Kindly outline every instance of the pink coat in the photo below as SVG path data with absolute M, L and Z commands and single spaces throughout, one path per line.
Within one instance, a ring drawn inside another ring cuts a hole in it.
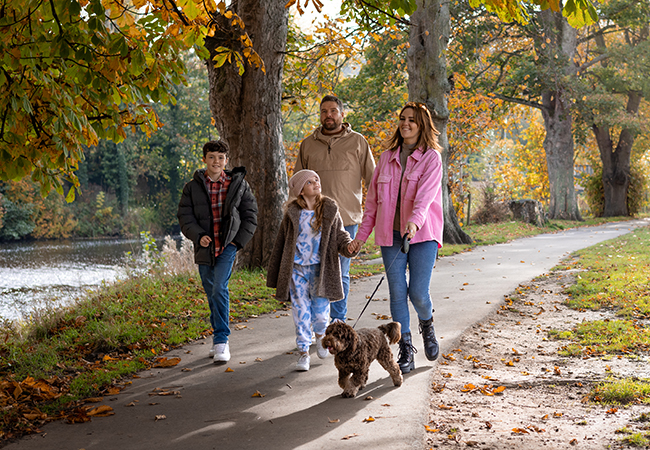
M 417 225 L 418 229 L 410 243 L 416 243 L 433 240 L 437 241 L 440 249 L 442 242 L 444 221 L 443 216 L 441 180 L 442 176 L 442 159 L 439 152 L 430 148 L 425 154 L 419 148 L 409 156 L 402 180 L 401 193 L 400 220 L 402 233 L 409 221 Z M 393 226 L 401 173 L 401 165 L 398 151 L 386 151 L 382 153 L 368 189 L 363 220 L 356 238 L 365 242 L 375 227 L 375 244 L 381 246 L 393 246 Z

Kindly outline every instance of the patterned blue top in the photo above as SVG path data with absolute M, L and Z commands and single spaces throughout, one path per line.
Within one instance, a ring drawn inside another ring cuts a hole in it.
M 294 257 L 294 263 L 302 265 L 311 265 L 320 263 L 319 249 L 321 238 L 321 230 L 314 231 L 311 225 L 312 220 L 316 211 L 303 209 L 300 214 L 299 225 L 299 234 L 296 243 L 296 249 Z

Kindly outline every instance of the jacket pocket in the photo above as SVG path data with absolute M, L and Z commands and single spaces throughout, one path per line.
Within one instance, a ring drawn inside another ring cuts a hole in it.
M 390 200 L 391 190 L 390 191 L 392 177 L 389 175 L 379 175 L 377 179 L 377 203 L 381 203 L 386 202 Z
M 405 180 L 402 188 L 403 190 L 404 200 L 409 201 L 414 201 L 417 194 L 418 187 L 418 183 L 423 174 L 420 172 L 414 172 L 404 176 Z

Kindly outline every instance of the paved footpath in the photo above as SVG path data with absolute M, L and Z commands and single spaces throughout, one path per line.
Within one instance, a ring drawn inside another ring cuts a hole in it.
M 332 357 L 320 361 L 312 349 L 312 369 L 308 372 L 296 372 L 293 367 L 296 360 L 293 323 L 287 312 L 253 319 L 231 335 L 232 360 L 225 366 L 214 365 L 207 357 L 209 341 L 201 340 L 170 352 L 169 357 L 182 357 L 177 367 L 145 371 L 118 395 L 104 398 L 104 403 L 112 407 L 115 415 L 76 425 L 55 422 L 43 427 L 43 434 L 29 436 L 8 446 L 6 450 L 79 449 L 125 450 L 162 449 L 204 450 L 211 449 L 252 449 L 275 450 L 298 449 L 423 449 L 429 401 L 429 387 L 436 363 L 425 360 L 421 337 L 417 332 L 417 319 L 412 309 L 412 328 L 417 349 L 416 370 L 407 375 L 402 387 L 394 388 L 387 373 L 375 362 L 366 388 L 354 399 L 341 398 Z M 497 245 L 477 248 L 473 251 L 439 259 L 432 278 L 435 326 L 442 352 L 449 353 L 463 331 L 496 309 L 503 299 L 519 285 L 547 272 L 570 253 L 629 232 L 637 227 L 648 225 L 650 221 L 636 220 L 537 236 Z M 376 317 L 389 314 L 387 281 L 384 281 L 357 327 L 376 326 L 384 322 Z M 354 282 L 351 289 L 349 311 L 351 317 L 358 315 L 380 279 L 380 275 Z

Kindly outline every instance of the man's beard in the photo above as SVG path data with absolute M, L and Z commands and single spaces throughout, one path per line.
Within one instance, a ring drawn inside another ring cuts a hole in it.
M 331 123 L 330 121 L 326 121 L 323 123 L 323 127 L 324 129 L 330 131 L 335 130 L 341 125 L 336 122 L 337 121 L 331 120 Z

